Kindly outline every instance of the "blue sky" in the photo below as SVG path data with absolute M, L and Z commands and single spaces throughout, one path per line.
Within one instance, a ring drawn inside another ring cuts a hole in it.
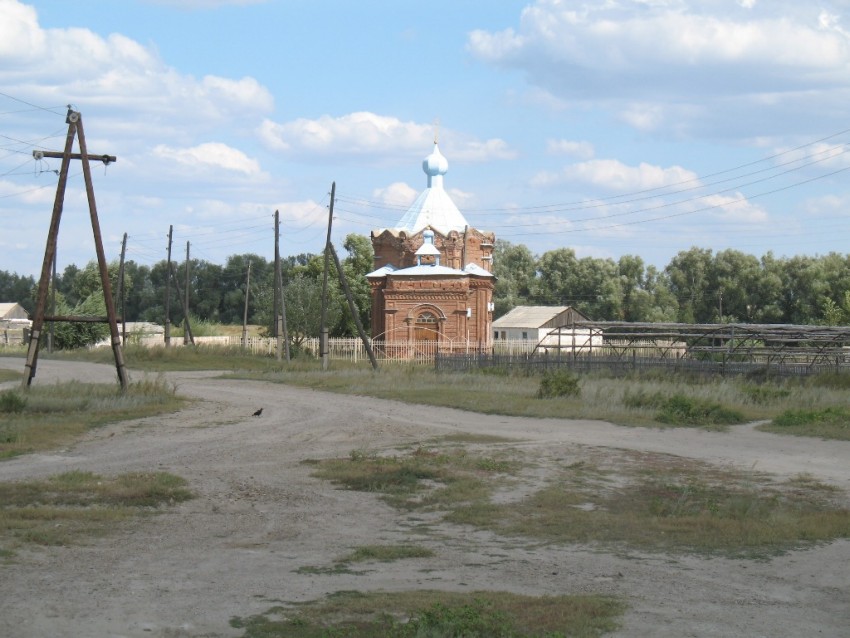
M 331 182 L 337 182 L 333 238 L 339 247 L 346 234 L 393 226 L 426 183 L 420 162 L 431 151 L 435 130 L 450 167 L 444 183 L 471 225 L 540 253 L 560 247 L 573 248 L 579 256 L 610 257 L 632 254 L 662 268 L 676 252 L 690 248 L 737 249 L 758 256 L 848 252 L 850 185 L 850 3 L 846 0 L 602 0 L 592 1 L 433 0 L 429 2 L 301 0 L 0 0 L 0 270 L 36 275 L 40 272 L 60 161 L 32 159 L 33 149 L 62 150 L 67 103 L 82 113 L 89 152 L 118 156 L 115 165 L 93 165 L 93 177 L 107 259 L 117 259 L 123 234 L 128 233 L 128 258 L 148 265 L 164 259 L 169 225 L 174 225 L 174 253 L 181 259 L 188 240 L 194 257 L 224 264 L 227 255 L 250 252 L 273 258 L 273 212 L 281 211 L 283 255 L 322 251 Z M 79 162 L 72 166 L 59 240 L 59 266 L 83 265 L 95 256 Z

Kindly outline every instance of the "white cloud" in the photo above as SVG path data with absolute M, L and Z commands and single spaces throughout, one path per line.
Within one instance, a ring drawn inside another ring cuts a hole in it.
M 37 14 L 33 7 L 19 3 L 15 0 L 0 0 L 0 14 L 3 18 L 0 22 L 0 58 L 24 59 L 30 56 L 32 51 L 41 51 L 45 44 L 45 33 L 38 26 Z
M 768 214 L 762 207 L 752 203 L 741 193 L 736 193 L 731 195 L 711 195 L 700 199 L 695 208 L 702 209 L 710 206 L 714 213 L 723 219 L 727 219 L 731 224 L 768 222 Z
M 797 167 L 802 168 L 806 165 L 813 165 L 819 170 L 826 168 L 845 168 L 850 166 L 850 147 L 844 144 L 830 144 L 826 142 L 818 143 L 795 148 L 781 148 L 776 151 L 776 162 L 783 166 L 787 166 L 789 170 Z
M 622 97 L 650 101 L 674 98 L 686 101 L 725 96 L 743 96 L 758 92 L 845 87 L 850 83 L 846 70 L 850 67 L 850 39 L 841 27 L 839 15 L 823 14 L 817 6 L 790 0 L 777 0 L 764 7 L 753 1 L 740 1 L 738 10 L 716 0 L 678 0 L 674 2 L 649 2 L 625 0 L 580 5 L 560 0 L 538 0 L 523 10 L 518 27 L 495 32 L 476 30 L 469 35 L 467 45 L 472 54 L 484 62 L 525 71 L 532 84 L 543 88 L 558 97 L 578 99 Z
M 540 173 L 532 179 L 532 186 L 545 186 L 563 183 L 583 184 L 618 192 L 635 192 L 688 182 L 698 182 L 698 175 L 679 166 L 664 168 L 644 163 L 632 167 L 614 159 L 595 159 L 570 165 L 558 173 L 546 172 Z
M 335 117 L 324 115 L 316 119 L 301 118 L 285 123 L 279 123 L 266 119 L 257 130 L 257 134 L 266 147 L 280 152 L 325 157 L 368 157 L 376 162 L 408 156 L 413 153 L 427 154 L 433 142 L 433 125 L 402 121 L 397 118 L 368 112 L 355 112 L 346 115 Z M 517 155 L 503 139 L 492 139 L 483 141 L 445 129 L 441 131 L 440 148 L 450 161 L 456 160 L 474 162 L 496 159 L 512 159 Z
M 234 122 L 268 112 L 273 108 L 273 99 L 270 92 L 253 78 L 232 79 L 209 75 L 200 79 L 181 73 L 161 60 L 156 51 L 120 34 L 103 37 L 85 28 L 41 29 L 35 9 L 14 0 L 0 0 L 0 83 L 6 92 L 28 95 L 35 102 L 46 104 L 86 104 L 86 111 L 99 107 L 107 107 L 113 120 L 111 126 L 120 128 L 119 118 L 128 112 L 145 114 L 148 126 L 156 123 L 177 133 L 189 129 L 210 128 L 225 121 Z M 137 120 L 131 125 L 138 129 L 141 123 Z
M 238 150 L 221 143 L 205 143 L 194 147 L 181 149 L 169 147 L 165 145 L 158 145 L 153 150 L 154 155 L 166 161 L 175 161 L 182 165 L 192 167 L 198 170 L 206 170 L 210 168 L 221 169 L 225 171 L 242 173 L 247 176 L 255 176 L 261 173 L 259 163 Z
M 280 213 L 282 222 L 287 221 L 296 224 L 302 228 L 313 224 L 327 224 L 327 208 L 322 204 L 309 199 L 305 201 L 289 202 L 281 202 L 275 207 Z
M 395 182 L 386 187 L 374 189 L 371 195 L 376 199 L 384 204 L 392 206 L 409 206 L 415 200 L 419 192 L 406 183 L 402 182 Z
M 451 188 L 446 192 L 448 192 L 453 201 L 460 210 L 462 210 L 466 207 L 470 206 L 476 199 L 475 195 L 473 193 L 455 188 Z
M 506 64 L 522 63 L 525 55 L 545 55 L 549 60 L 588 68 L 645 72 L 644 64 L 650 62 L 662 63 L 665 70 L 675 66 L 694 67 L 702 64 L 755 62 L 812 69 L 835 69 L 848 59 L 847 42 L 835 25 L 836 20 L 825 21 L 815 11 L 771 12 L 760 17 L 752 14 L 728 14 L 715 2 L 693 0 L 674 4 L 661 3 L 649 8 L 640 2 L 605 3 L 577 11 L 559 0 L 539 0 L 522 12 L 520 34 L 509 28 L 500 33 L 474 32 L 470 35 L 469 46 L 473 53 L 483 59 Z
M 587 141 L 577 141 L 562 139 L 551 139 L 547 141 L 547 152 L 551 154 L 566 155 L 585 160 L 593 158 L 595 154 L 595 150 L 593 144 Z
M 808 215 L 819 217 L 833 217 L 846 218 L 846 212 L 850 203 L 850 196 L 833 194 L 828 194 L 816 198 L 812 198 L 805 202 L 803 208 Z
M 381 153 L 405 149 L 410 150 L 426 148 L 431 140 L 432 126 L 402 121 L 393 117 L 382 116 L 368 112 L 357 112 L 339 117 L 324 115 L 317 119 L 301 118 L 282 124 L 266 119 L 257 131 L 261 139 L 271 149 L 285 151 L 297 150 L 304 153 L 357 155 Z

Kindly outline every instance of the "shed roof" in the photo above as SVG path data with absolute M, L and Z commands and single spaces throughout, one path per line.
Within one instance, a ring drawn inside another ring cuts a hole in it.
M 569 306 L 517 306 L 506 314 L 493 322 L 493 328 L 530 328 L 559 327 L 553 324 L 561 316 L 571 312 L 581 318 L 586 319 L 583 315 Z
M 0 319 L 28 319 L 28 314 L 25 308 L 18 303 L 12 302 L 7 303 L 0 303 Z

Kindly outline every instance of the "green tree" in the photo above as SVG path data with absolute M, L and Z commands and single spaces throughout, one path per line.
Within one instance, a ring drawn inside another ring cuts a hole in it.
M 57 322 L 54 326 L 54 347 L 61 350 L 80 348 L 85 347 L 106 339 L 109 335 L 109 325 L 104 323 Z M 61 296 L 57 296 L 57 313 L 62 316 L 80 316 L 105 317 L 106 313 L 105 302 L 101 291 L 97 291 L 74 307 L 69 306 Z
M 370 239 L 364 236 L 352 233 L 347 236 L 343 244 L 343 246 L 349 254 L 342 262 L 343 269 L 356 306 L 361 324 L 367 332 L 370 324 L 371 308 L 371 289 L 366 275 L 374 269 L 374 252 Z M 338 328 L 343 335 L 357 336 L 356 325 L 351 317 L 347 302 L 343 299 L 342 323 Z
M 284 288 L 288 333 L 294 345 L 299 346 L 306 338 L 318 337 L 320 333 L 322 294 L 322 281 L 303 272 L 292 276 Z M 341 314 L 341 306 L 338 291 L 329 287 L 329 303 L 327 309 L 327 320 L 329 326 L 338 324 Z
M 20 303 L 28 312 L 33 313 L 35 306 L 35 300 L 34 293 L 36 289 L 37 281 L 31 276 L 22 276 L 15 273 L 0 270 L 0 302 L 9 303 Z
M 493 251 L 493 273 L 496 278 L 494 293 L 495 317 L 500 317 L 516 306 L 529 304 L 536 285 L 537 267 L 537 259 L 525 245 L 519 244 L 514 245 L 505 240 L 497 239 Z
M 717 316 L 716 291 L 711 289 L 711 275 L 713 267 L 712 250 L 693 247 L 687 251 L 680 251 L 671 261 L 665 270 L 670 282 L 670 290 L 678 301 L 677 321 L 687 323 L 709 323 Z

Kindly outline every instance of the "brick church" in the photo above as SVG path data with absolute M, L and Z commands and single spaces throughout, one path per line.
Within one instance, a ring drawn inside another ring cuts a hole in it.
M 427 186 L 399 221 L 395 227 L 373 230 L 371 236 L 375 257 L 375 270 L 367 275 L 371 289 L 372 311 L 371 329 L 373 339 L 391 345 L 434 343 L 441 350 L 462 350 L 485 349 L 491 345 L 492 299 L 495 279 L 492 273 L 492 256 L 495 234 L 471 228 L 444 188 L 443 179 L 449 165 L 435 141 L 432 153 L 423 160 L 423 169 L 427 177 Z

